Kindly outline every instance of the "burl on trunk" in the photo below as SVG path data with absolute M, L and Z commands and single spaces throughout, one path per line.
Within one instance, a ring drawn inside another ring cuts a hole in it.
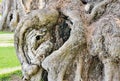
M 120 0 L 28 0 L 24 1 L 22 0 L 18 0 L 17 3 L 19 3 L 18 9 L 19 17 L 19 23 L 17 24 L 17 28 L 15 28 L 15 36 L 14 36 L 16 52 L 22 66 L 23 80 L 28 81 L 120 81 L 120 68 L 119 70 L 120 65 L 119 61 L 120 61 L 120 34 Z

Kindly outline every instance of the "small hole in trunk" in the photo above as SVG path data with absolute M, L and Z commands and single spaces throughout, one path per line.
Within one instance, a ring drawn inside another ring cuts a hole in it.
M 10 17 L 10 22 L 13 18 L 13 14 L 11 14 Z

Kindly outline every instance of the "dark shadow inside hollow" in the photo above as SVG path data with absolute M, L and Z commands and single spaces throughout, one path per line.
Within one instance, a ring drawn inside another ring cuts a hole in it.
M 60 18 L 58 20 L 57 24 L 56 25 L 54 31 L 53 37 L 54 37 L 54 50 L 56 50 L 59 49 L 67 41 L 70 36 L 71 29 L 69 24 L 71 24 L 72 25 L 72 22 L 69 20 L 68 17 L 62 14 L 60 15 Z M 69 24 L 68 24 L 69 23 Z
M 10 22 L 13 18 L 13 14 L 10 14 Z
M 48 81 L 47 75 L 48 75 L 47 71 L 45 70 L 43 70 L 42 75 L 42 80 L 40 81 Z
M 38 35 L 37 37 L 36 35 L 36 40 L 39 40 L 40 39 L 40 35 Z
M 84 4 L 87 4 L 88 2 L 88 0 L 82 0 L 80 1 Z

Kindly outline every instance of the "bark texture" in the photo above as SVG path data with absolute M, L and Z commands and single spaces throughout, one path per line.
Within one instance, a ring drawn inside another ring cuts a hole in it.
M 120 1 L 118 0 L 25 0 L 13 0 L 16 5 L 13 10 L 16 10 L 17 14 L 12 16 L 12 19 L 10 23 L 14 22 L 18 22 L 15 26 L 15 36 L 14 36 L 16 52 L 22 66 L 23 80 L 26 81 L 63 81 L 120 81 L 120 44 Z M 6 4 L 13 4 L 7 0 L 2 2 Z M 7 12 L 13 5 L 8 8 L 8 10 L 5 6 Z M 8 17 L 7 13 L 4 17 Z M 5 18 L 2 19 L 6 22 Z
M 2 0 L 2 16 L 0 22 L 1 26 L 0 24 L 0 30 L 14 31 L 16 28 L 19 22 L 23 17 L 24 19 L 24 15 L 25 17 L 30 11 L 43 8 L 45 6 L 45 2 L 47 1 L 39 0 Z

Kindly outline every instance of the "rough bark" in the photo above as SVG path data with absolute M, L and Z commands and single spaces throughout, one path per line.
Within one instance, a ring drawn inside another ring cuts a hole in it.
M 24 1 L 18 0 L 15 2 L 18 4 L 17 8 L 19 16 L 19 20 L 17 26 L 15 30 L 15 46 L 18 57 L 22 66 L 23 80 L 32 81 L 38 81 L 42 80 L 47 81 L 120 81 L 120 65 L 119 61 L 120 57 L 120 50 L 119 52 L 120 44 L 119 45 L 120 39 L 119 33 L 120 25 L 120 1 L 118 0 L 62 0 L 28 0 Z
M 0 30 L 14 31 L 15 30 L 17 25 L 21 19 L 31 11 L 34 10 L 38 9 L 42 9 L 45 5 L 45 1 L 41 0 L 2 0 L 2 16 L 0 22 L 1 26 L 0 24 Z
M 17 0 L 3 0 L 2 3 L 2 16 L 0 22 L 1 26 L 0 24 L 0 30 L 11 30 L 11 31 L 17 26 L 18 20 L 18 14 L 16 8 L 16 4 L 17 6 L 16 1 Z

